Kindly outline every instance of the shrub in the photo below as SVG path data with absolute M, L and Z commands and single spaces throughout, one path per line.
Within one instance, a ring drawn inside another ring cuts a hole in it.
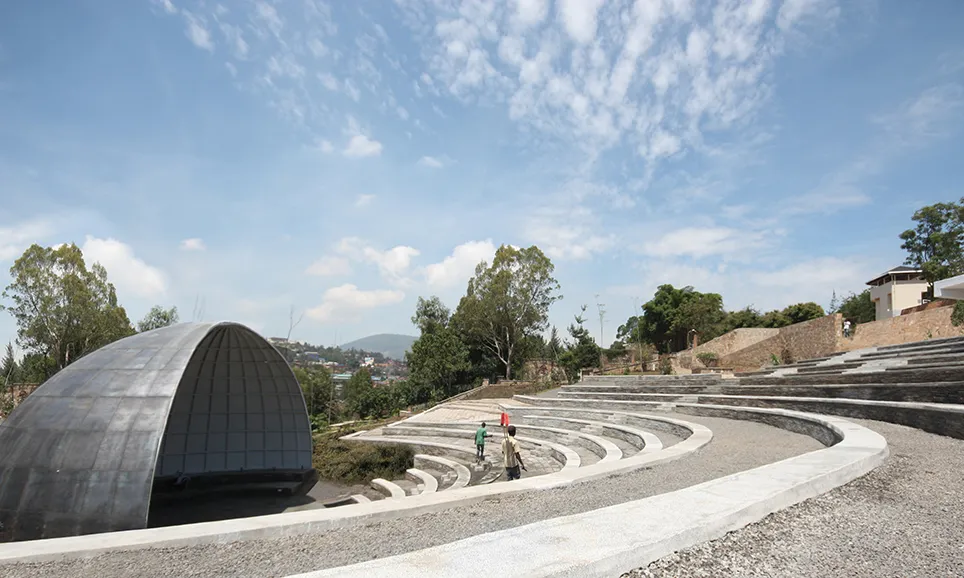
M 697 359 L 702 363 L 707 366 L 715 365 L 719 358 L 717 354 L 713 352 L 703 352 L 696 355 Z
M 781 364 L 779 359 L 775 354 L 771 354 L 771 364 L 774 366 L 778 366 Z
M 669 357 L 664 356 L 660 358 L 658 366 L 659 373 L 665 375 L 672 375 L 674 372 L 671 361 Z
M 964 301 L 956 301 L 952 312 L 951 319 L 952 325 L 956 327 L 964 324 Z
M 403 477 L 406 470 L 413 465 L 414 452 L 411 447 L 393 444 L 376 444 L 357 441 L 348 441 L 339 439 L 333 435 L 322 434 L 315 437 L 313 452 L 313 464 L 320 478 L 349 484 L 370 482 L 373 478 L 397 479 Z

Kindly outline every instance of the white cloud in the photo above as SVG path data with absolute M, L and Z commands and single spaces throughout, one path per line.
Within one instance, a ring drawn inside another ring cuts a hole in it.
M 343 155 L 354 158 L 359 158 L 380 155 L 383 147 L 381 143 L 361 134 L 351 137 Z
M 328 154 L 334 151 L 334 147 L 330 141 L 326 140 L 321 140 L 318 144 L 318 148 L 323 154 Z
M 33 243 L 41 241 L 52 233 L 53 226 L 48 222 L 43 220 L 33 220 L 7 227 L 0 227 L 0 262 L 11 260 L 19 257 L 26 248 Z
M 205 22 L 189 12 L 185 11 L 183 13 L 187 24 L 185 33 L 194 45 L 209 52 L 213 52 L 214 46 L 210 33 L 205 26 Z
M 597 254 L 613 248 L 617 240 L 615 234 L 596 234 L 598 219 L 588 207 L 581 205 L 558 205 L 553 203 L 534 209 L 524 225 L 524 233 L 527 239 L 538 246 L 551 258 L 563 260 L 586 260 Z
M 149 298 L 161 295 L 166 291 L 166 283 L 163 273 L 158 269 L 147 264 L 142 260 L 136 257 L 131 247 L 113 238 L 102 239 L 93 237 L 88 235 L 82 249 L 85 260 L 88 264 L 99 263 L 107 270 L 109 279 L 114 283 L 120 293 L 129 293 L 141 297 Z
M 159 5 L 169 14 L 175 14 L 177 11 L 177 9 L 170 0 L 155 0 L 155 3 Z
M 337 91 L 339 88 L 339 83 L 337 79 L 331 74 L 326 72 L 318 75 L 319 80 L 325 88 L 331 91 Z
M 526 28 L 540 24 L 546 17 L 548 13 L 549 4 L 549 0 L 512 0 L 515 7 L 514 17 L 518 26 Z
M 577 42 L 583 44 L 589 43 L 595 37 L 597 29 L 597 14 L 605 0 L 559 0 L 558 4 L 560 16 L 569 35 Z
M 355 203 L 355 207 L 360 208 L 368 207 L 372 204 L 376 197 L 375 195 L 371 194 L 361 194 L 357 196 Z
M 483 260 L 490 262 L 494 257 L 496 248 L 490 238 L 482 241 L 472 241 L 456 246 L 451 255 L 446 257 L 440 262 L 425 266 L 422 271 L 426 282 L 431 288 L 446 288 L 465 284 L 474 273 L 476 266 Z
M 685 256 L 700 258 L 716 255 L 730 255 L 751 250 L 764 245 L 767 238 L 767 233 L 741 230 L 723 227 L 686 227 L 668 233 L 654 242 L 646 243 L 643 248 L 644 252 L 650 255 L 658 257 Z
M 317 321 L 324 322 L 354 318 L 364 311 L 401 302 L 406 295 L 400 290 L 361 290 L 353 284 L 345 284 L 340 286 L 329 289 L 324 293 L 321 304 L 306 311 L 308 317 Z
M 428 156 L 423 156 L 418 162 L 419 165 L 432 168 L 440 168 L 444 166 L 442 161 L 434 157 Z
M 340 276 L 347 275 L 352 273 L 352 268 L 348 260 L 343 257 L 337 256 L 325 256 L 311 264 L 306 271 L 307 274 L 315 276 Z
M 202 239 L 198 238 L 189 238 L 181 241 L 180 246 L 181 249 L 187 251 L 202 251 L 206 249 L 206 247 Z
M 336 245 L 334 251 L 336 256 L 323 258 L 320 262 L 331 263 L 327 259 L 345 259 L 361 263 L 368 263 L 376 265 L 382 278 L 391 283 L 398 286 L 408 286 L 412 283 L 409 274 L 413 259 L 420 255 L 420 251 L 412 247 L 399 245 L 386 250 L 380 250 L 373 247 L 360 238 L 354 237 L 344 237 Z

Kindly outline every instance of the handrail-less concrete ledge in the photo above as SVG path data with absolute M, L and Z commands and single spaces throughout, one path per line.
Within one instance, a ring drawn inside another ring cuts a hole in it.
M 384 494 L 389 498 L 396 499 L 405 498 L 407 494 L 401 487 L 394 483 L 384 479 L 378 478 L 371 480 L 370 486 L 374 489 Z
M 721 536 L 789 506 L 828 491 L 861 476 L 878 466 L 889 455 L 886 440 L 876 432 L 839 418 L 778 410 L 790 417 L 813 420 L 839 433 L 842 440 L 833 446 L 665 494 L 579 514 L 556 518 L 497 532 L 484 534 L 435 547 L 353 565 L 302 574 L 295 578 L 354 577 L 388 575 L 398 578 L 421 578 L 429 568 L 432 576 L 460 578 L 482 568 L 493 575 L 508 577 L 577 577 L 615 576 L 630 569 L 643 566 L 670 553 Z
M 432 493 L 438 491 L 439 482 L 437 478 L 429 473 L 417 468 L 410 468 L 406 470 L 406 477 L 417 484 L 423 484 L 423 489 L 419 493 L 423 494 L 428 493 Z
M 408 517 L 458 506 L 468 505 L 515 493 L 554 488 L 671 462 L 698 450 L 712 439 L 712 432 L 702 425 L 673 418 L 621 412 L 653 422 L 694 433 L 683 441 L 660 451 L 649 453 L 642 452 L 615 462 L 599 463 L 568 470 L 503 483 L 478 485 L 407 497 L 403 500 L 381 500 L 330 509 L 317 509 L 168 527 L 142 529 L 60 538 L 0 544 L 0 563 L 35 562 L 87 557 L 100 553 L 162 547 L 193 546 L 208 543 L 221 543 L 323 531 L 365 524 L 375 521 Z M 411 439 L 371 436 L 363 439 L 448 449 L 446 445 Z M 526 411 L 534 408 L 523 406 Z
M 414 458 L 416 466 L 421 462 L 428 462 L 434 465 L 453 470 L 456 474 L 456 479 L 449 489 L 456 489 L 464 487 L 468 485 L 471 478 L 471 474 L 468 468 L 464 465 L 453 460 L 442 457 L 423 454 L 416 454 Z
M 572 449 L 562 444 L 542 439 L 525 436 L 516 436 L 517 440 L 523 444 L 539 446 L 545 448 L 552 457 L 562 465 L 562 470 L 581 467 L 581 457 Z M 385 431 L 390 431 L 397 437 L 412 436 L 448 436 L 469 439 L 474 439 L 474 433 L 457 427 L 427 427 L 423 426 L 413 427 L 399 427 L 386 428 Z
M 575 430 L 528 424 L 516 424 L 519 432 L 523 436 L 518 436 L 519 441 L 528 438 L 525 434 L 559 436 L 570 438 L 573 443 L 585 448 L 603 460 L 612 461 L 622 459 L 622 450 L 612 442 L 602 437 Z M 443 428 L 449 430 L 467 431 L 471 429 L 473 434 L 477 425 L 457 422 L 422 422 L 417 425 L 412 424 L 414 428 Z M 384 431 L 393 431 L 400 427 L 407 429 L 405 425 L 395 425 L 386 427 Z M 568 445 L 550 438 L 548 441 Z
M 627 442 L 638 450 L 651 452 L 661 450 L 663 446 L 662 442 L 656 435 L 644 430 L 623 425 L 606 422 L 546 415 L 522 415 L 523 419 L 529 421 L 544 421 L 552 423 L 560 423 L 595 427 L 604 432 L 608 432 L 608 437 L 615 437 Z

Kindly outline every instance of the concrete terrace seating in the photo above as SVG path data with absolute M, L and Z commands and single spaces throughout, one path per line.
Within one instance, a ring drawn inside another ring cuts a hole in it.
M 454 489 L 461 488 L 467 486 L 471 479 L 471 473 L 466 466 L 458 462 L 443 457 L 421 454 L 415 454 L 414 459 L 415 465 L 425 470 L 444 470 L 451 474 L 452 478 L 451 484 L 446 478 L 446 475 L 436 476 L 445 482 L 446 487 Z

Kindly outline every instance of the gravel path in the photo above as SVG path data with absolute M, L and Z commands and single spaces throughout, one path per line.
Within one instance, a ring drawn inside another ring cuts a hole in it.
M 782 577 L 787 578 L 821 576 L 872 578 L 964 577 L 964 441 L 930 434 L 914 429 L 881 422 L 853 420 L 886 436 L 892 454 L 886 463 L 867 475 L 829 493 L 775 513 L 758 522 L 718 539 L 674 554 L 626 574 L 622 578 Z
M 758 423 L 683 415 L 667 414 L 681 419 L 704 424 L 714 432 L 714 440 L 697 453 L 665 465 L 574 486 L 508 496 L 474 505 L 453 508 L 434 513 L 315 534 L 228 544 L 109 553 L 84 560 L 0 566 L 0 572 L 5 578 L 94 576 L 108 578 L 137 576 L 166 577 L 200 576 L 211 577 L 252 577 L 283 576 L 374 559 L 450 542 L 475 535 L 527 524 L 549 518 L 573 514 L 679 489 L 722 476 L 752 468 L 823 447 L 813 439 Z

